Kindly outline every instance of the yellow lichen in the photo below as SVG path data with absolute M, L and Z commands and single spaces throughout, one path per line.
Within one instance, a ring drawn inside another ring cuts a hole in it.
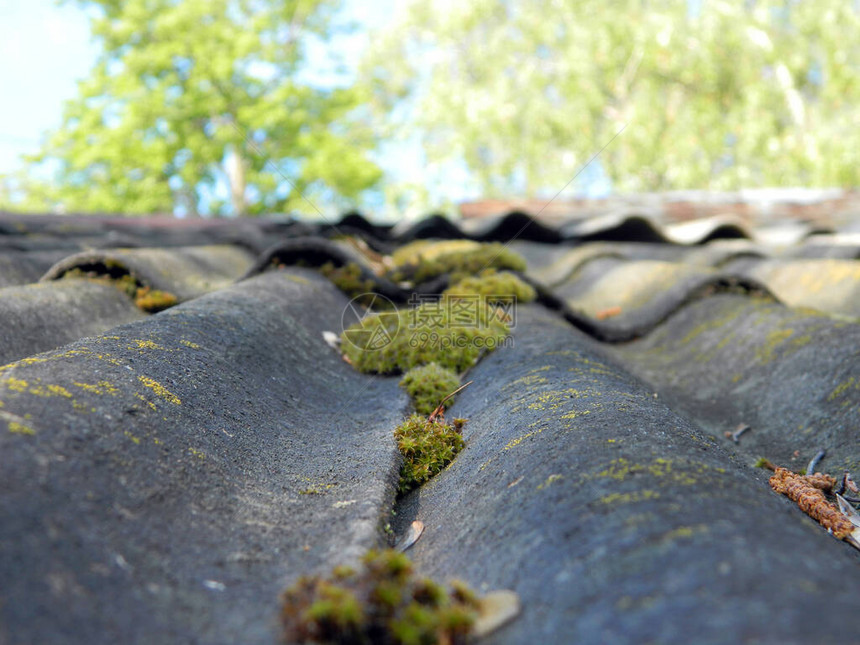
M 600 498 L 597 503 L 608 505 L 615 505 L 635 503 L 660 498 L 660 493 L 650 490 L 641 490 L 627 493 L 613 493 Z
M 161 350 L 166 349 L 161 346 L 150 340 L 135 339 L 131 341 L 140 349 L 159 349 Z M 129 350 L 133 348 L 132 346 L 129 346 Z
M 529 386 L 542 384 L 547 382 L 547 378 L 536 374 L 531 374 L 517 379 L 506 386 L 505 389 L 516 386 Z
M 672 460 L 661 458 L 656 458 L 649 464 L 632 463 L 624 458 L 618 458 L 610 462 L 607 468 L 597 473 L 592 477 L 608 478 L 623 481 L 632 475 L 641 474 L 649 474 L 656 478 L 665 480 L 669 483 L 676 485 L 696 485 L 698 481 L 694 474 L 702 473 L 706 471 L 721 472 L 721 469 L 712 468 L 704 464 L 689 463 L 684 470 L 677 470 Z
M 17 434 L 31 435 L 35 435 L 35 430 L 32 428 L 19 422 L 13 421 L 8 421 L 8 428 L 9 432 Z
M 536 489 L 541 490 L 548 487 L 554 483 L 563 479 L 563 475 L 559 474 L 552 474 L 541 484 Z
M 849 390 L 853 388 L 858 388 L 854 377 L 851 377 L 840 384 L 828 395 L 827 400 L 829 401 L 833 401 L 843 395 Z
M 72 398 L 72 394 L 62 386 L 52 384 L 47 386 L 37 385 L 30 387 L 27 391 L 31 394 L 38 396 L 45 397 L 60 396 L 66 398 Z
M 572 411 L 563 415 L 559 417 L 560 419 L 569 420 L 582 416 L 590 414 L 592 412 L 589 410 L 582 410 L 578 411 Z
M 600 395 L 592 389 L 579 390 L 572 388 L 568 388 L 564 390 L 557 390 L 545 392 L 537 396 L 534 402 L 530 403 L 527 407 L 533 410 L 555 410 L 561 407 L 570 399 L 581 399 Z
M 200 345 L 197 344 L 187 340 L 182 340 L 179 342 L 183 345 L 184 345 L 193 349 L 200 349 Z
M 665 543 L 674 541 L 680 538 L 690 538 L 699 533 L 703 533 L 709 530 L 707 525 L 702 524 L 691 526 L 682 526 L 667 532 L 660 536 L 659 541 Z
M 136 305 L 141 309 L 150 313 L 156 313 L 166 309 L 175 305 L 178 301 L 177 297 L 171 293 L 158 290 L 153 290 L 149 287 L 138 288 L 134 299 Z
M 141 383 L 148 388 L 152 389 L 158 396 L 174 404 L 179 405 L 181 404 L 181 400 L 162 385 L 153 379 L 145 376 L 139 376 L 138 378 Z
M 80 382 L 73 382 L 73 385 L 92 393 L 99 395 L 108 394 L 115 396 L 119 390 L 115 387 L 111 385 L 108 381 L 102 380 L 95 384 L 91 384 Z
M 310 281 L 306 278 L 302 276 L 295 275 L 288 273 L 286 273 L 282 276 L 286 279 L 299 284 L 305 285 L 309 285 Z
M 774 330 L 767 335 L 764 345 L 756 348 L 755 355 L 761 364 L 766 364 L 772 361 L 775 357 L 775 353 L 778 347 L 790 338 L 794 333 L 792 329 L 785 329 L 783 330 Z
M 156 405 L 141 394 L 139 393 L 135 393 L 133 395 L 153 410 L 157 409 Z
M 538 434 L 542 433 L 543 429 L 542 428 L 528 433 L 510 441 L 505 445 L 504 450 L 508 450 L 517 446 L 523 441 L 529 438 Z
M 13 377 L 8 377 L 2 381 L 9 389 L 13 391 L 22 393 L 27 391 L 29 384 L 27 381 L 21 379 L 17 379 Z

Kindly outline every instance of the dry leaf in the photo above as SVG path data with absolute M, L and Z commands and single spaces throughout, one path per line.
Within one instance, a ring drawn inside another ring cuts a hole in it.
M 595 316 L 596 320 L 604 320 L 616 316 L 620 315 L 622 312 L 622 308 L 619 306 L 612 306 L 604 309 L 597 312 Z
M 485 636 L 498 629 L 516 617 L 522 608 L 518 594 L 509 590 L 500 590 L 489 593 L 479 599 L 479 615 L 473 627 L 473 634 L 478 638 Z
M 341 342 L 339 336 L 333 332 L 329 331 L 322 331 L 322 335 L 325 342 L 333 349 L 338 350 Z
M 855 527 L 851 533 L 844 539 L 856 548 L 860 549 L 860 514 L 845 498 L 838 494 L 836 494 L 837 501 L 841 512 L 851 523 Z
M 395 548 L 398 552 L 404 552 L 412 546 L 421 536 L 424 530 L 425 526 L 423 522 L 416 520 L 411 523 L 409 528 L 405 535 L 399 540 Z

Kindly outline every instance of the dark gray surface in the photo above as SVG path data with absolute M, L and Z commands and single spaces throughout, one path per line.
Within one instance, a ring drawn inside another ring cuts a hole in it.
M 593 342 L 543 311 L 520 308 L 514 349 L 499 349 L 467 374 L 475 383 L 462 393 L 448 415 L 470 418 L 464 432 L 468 446 L 443 473 L 404 500 L 398 510 L 401 524 L 420 518 L 426 525 L 424 535 L 409 552 L 423 572 L 442 577 L 459 577 L 482 589 L 511 588 L 520 594 L 524 610 L 518 619 L 489 639 L 487 643 L 790 643 L 852 640 L 856 637 L 857 555 L 848 545 L 835 540 L 767 486 L 767 474 L 739 463 L 715 442 L 593 351 Z
M 86 336 L 96 335 L 118 325 L 141 319 L 146 316 L 127 295 L 112 285 L 77 279 L 0 289 L 0 365 L 56 348 Z
M 0 254 L 0 288 L 37 282 L 42 275 L 56 262 L 63 258 L 66 252 L 60 251 L 34 251 L 2 250 Z
M 688 247 L 670 244 L 660 244 L 613 242 L 591 242 L 573 246 L 552 246 L 536 243 L 514 243 L 510 246 L 518 251 L 522 245 L 529 265 L 529 272 L 533 277 L 549 287 L 558 286 L 569 280 L 589 262 L 599 258 L 614 258 L 631 261 L 648 260 L 694 265 L 701 267 L 720 267 L 737 258 L 764 258 L 770 253 L 767 249 L 748 240 L 718 240 L 699 246 Z
M 674 312 L 695 301 L 721 292 L 738 292 L 773 300 L 766 288 L 754 279 L 695 265 L 655 261 L 627 261 L 613 257 L 599 256 L 586 262 L 571 274 L 566 281 L 553 289 L 553 295 L 561 301 L 568 311 L 572 322 L 598 339 L 613 343 L 629 341 L 648 333 Z
M 380 542 L 380 526 L 392 502 L 399 461 L 391 431 L 406 410 L 407 400 L 396 380 L 360 376 L 323 342 L 322 329 L 339 331 L 346 298 L 312 271 L 273 272 L 110 332 L 0 370 L 0 581 L 0 641 L 11 643 L 272 643 L 278 639 L 277 595 L 295 576 L 353 559 Z M 31 427 L 33 435 L 8 431 Z
M 844 469 L 860 473 L 860 325 L 807 310 L 798 310 L 743 297 L 719 295 L 697 302 L 680 310 L 647 337 L 631 344 L 613 348 L 613 352 L 632 371 L 660 392 L 661 398 L 719 438 L 742 422 L 752 427 L 743 437 L 739 447 L 751 462 L 758 455 L 800 470 L 821 447 L 829 452 L 821 468 L 836 475 Z

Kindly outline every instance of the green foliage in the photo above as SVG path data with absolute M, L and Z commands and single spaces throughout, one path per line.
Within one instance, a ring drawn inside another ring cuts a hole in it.
M 520 255 L 500 243 L 486 243 L 480 244 L 466 240 L 452 240 L 413 247 L 415 251 L 415 257 L 411 258 L 407 255 L 408 247 L 404 249 L 400 256 L 395 258 L 396 263 L 399 259 L 401 263 L 395 270 L 395 279 L 400 280 L 406 279 L 418 284 L 444 274 L 449 274 L 452 283 L 476 274 L 488 268 L 509 269 L 520 271 L 526 270 L 526 262 Z
M 504 272 L 500 273 L 492 269 L 486 269 L 478 276 L 466 277 L 444 291 L 443 294 L 453 298 L 464 296 L 480 296 L 490 303 L 494 302 L 493 297 L 497 297 L 501 300 L 507 298 L 514 297 L 519 304 L 533 301 L 537 295 L 534 288 L 512 273 Z
M 370 315 L 342 333 L 342 348 L 354 367 L 360 371 L 369 373 L 392 374 L 405 372 L 416 366 L 434 363 L 459 373 L 474 365 L 484 353 L 491 351 L 507 337 L 510 328 L 496 308 L 479 303 L 469 307 L 464 316 L 465 323 L 457 316 L 461 306 L 455 300 L 445 297 L 436 302 L 429 302 L 414 308 Z
M 63 126 L 52 133 L 15 190 L 26 195 L 17 207 L 82 211 L 144 213 L 181 211 L 195 215 L 202 200 L 204 213 L 245 215 L 293 210 L 317 212 L 301 195 L 336 197 L 345 205 L 378 180 L 381 171 L 364 155 L 372 140 L 369 130 L 354 117 L 365 99 L 359 87 L 319 89 L 301 81 L 307 38 L 327 39 L 332 31 L 332 16 L 338 5 L 335 0 L 126 0 L 77 0 L 92 16 L 92 31 L 102 51 L 89 77 L 80 83 L 78 97 L 66 104 Z M 218 182 L 229 184 L 229 200 L 214 197 Z M 54 175 L 43 183 L 32 178 L 50 171 Z
M 484 196 L 554 194 L 628 122 L 630 126 L 601 154 L 600 164 L 619 192 L 691 188 L 726 190 L 758 186 L 789 185 L 854 187 L 860 184 L 860 131 L 856 126 L 856 107 L 860 101 L 860 9 L 845 0 L 725 2 L 558 0 L 468 1 L 453 3 L 411 1 L 400 20 L 377 34 L 364 66 L 364 80 L 371 88 L 381 131 L 387 136 L 421 137 L 430 166 L 462 160 L 474 176 Z M 391 110 L 405 103 L 410 109 Z
M 425 365 L 414 367 L 407 371 L 399 384 L 410 394 L 417 413 L 428 415 L 432 413 L 443 399 L 457 389 L 460 383 L 458 375 L 452 370 L 440 366 L 434 362 Z M 445 401 L 444 406 L 446 410 L 454 401 L 453 397 Z
M 305 576 L 283 594 L 281 619 L 288 642 L 336 643 L 342 645 L 420 645 L 437 643 L 464 644 L 478 616 L 478 597 L 461 582 L 455 582 L 452 593 L 430 579 L 415 577 L 411 563 L 406 556 L 391 550 L 367 552 L 360 571 L 338 566 L 330 580 Z
M 405 459 L 400 471 L 399 492 L 404 493 L 422 484 L 437 474 L 454 459 L 456 455 L 465 445 L 462 436 L 462 427 L 465 423 L 465 419 L 455 419 L 451 425 L 440 419 L 430 420 L 418 414 L 413 414 L 394 430 L 394 434 L 398 447 Z

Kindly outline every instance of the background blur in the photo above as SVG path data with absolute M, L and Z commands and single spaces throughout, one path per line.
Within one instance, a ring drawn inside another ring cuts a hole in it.
M 723 191 L 767 187 L 856 188 L 860 182 L 860 3 L 853 1 L 759 1 L 423 0 L 418 2 L 298 0 L 81 0 L 0 1 L 0 210 L 220 216 L 297 213 L 317 218 L 355 208 L 382 218 L 402 218 L 437 210 L 454 212 L 456 202 L 481 198 L 553 198 L 693 189 Z M 605 146 L 598 159 L 579 172 Z

